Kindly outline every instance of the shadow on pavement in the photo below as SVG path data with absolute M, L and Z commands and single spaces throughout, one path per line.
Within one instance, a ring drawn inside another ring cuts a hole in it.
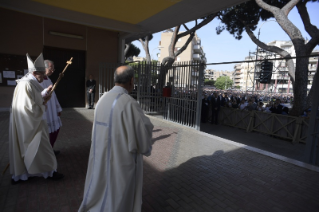
M 272 211 L 318 211 L 319 205 L 318 199 L 319 197 L 319 173 L 314 172 L 289 164 L 254 153 L 247 153 L 247 150 L 241 149 L 229 152 L 217 151 L 212 155 L 195 157 L 173 169 L 168 169 L 162 172 L 155 171 L 153 166 L 145 162 L 144 169 L 143 208 L 143 212 L 159 211 L 205 211 L 209 212 L 214 211 L 263 211 L 267 212 Z
M 212 124 L 208 123 L 201 123 L 201 131 L 226 139 L 239 143 L 264 150 L 270 152 L 290 158 L 301 161 L 305 160 L 304 159 L 305 152 L 306 148 L 306 145 L 302 143 L 293 144 L 291 141 L 277 138 L 260 133 L 256 132 L 247 132 L 244 130 L 240 129 L 219 124 L 219 125 Z
M 226 152 L 219 150 L 210 155 L 204 155 L 192 158 L 179 165 L 176 161 L 179 149 L 178 144 L 178 137 L 181 131 L 168 127 L 155 126 L 153 133 L 153 138 L 156 142 L 153 147 L 152 155 L 144 158 L 143 212 L 160 211 L 233 211 L 286 211 L 318 211 L 319 205 L 319 173 L 311 171 L 243 149 Z M 65 109 L 61 117 L 63 125 L 58 138 L 56 149 L 61 150 L 61 154 L 57 156 L 59 172 L 65 174 L 65 178 L 60 181 L 52 181 L 41 178 L 36 178 L 14 186 L 10 185 L 10 175 L 8 171 L 3 177 L 1 174 L 0 201 L 0 211 L 77 211 L 82 200 L 91 140 L 92 121 L 93 117 L 92 111 L 84 110 Z M 0 140 L 1 168 L 8 163 L 7 141 L 8 135 L 4 133 Z M 8 115 L 0 112 L 2 133 L 6 131 Z

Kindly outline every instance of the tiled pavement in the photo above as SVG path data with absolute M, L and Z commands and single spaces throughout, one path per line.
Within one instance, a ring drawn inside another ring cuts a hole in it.
M 220 138 L 154 118 L 150 118 L 155 126 L 153 134 L 154 144 L 152 155 L 144 160 L 143 211 L 274 211 L 319 211 L 319 173 L 273 158 L 246 149 Z M 58 139 L 56 148 L 61 150 L 61 154 L 57 157 L 59 166 L 58 171 L 65 174 L 65 178 L 61 181 L 53 181 L 36 178 L 14 186 L 10 185 L 10 176 L 8 170 L 0 179 L 0 211 L 77 211 L 82 198 L 89 151 L 93 114 L 93 110 L 77 109 L 66 109 L 62 115 L 63 126 Z M 8 112 L 0 112 L 0 167 L 1 173 L 8 162 Z

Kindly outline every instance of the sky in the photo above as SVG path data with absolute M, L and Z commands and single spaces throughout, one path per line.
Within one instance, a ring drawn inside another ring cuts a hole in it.
M 241 40 L 236 39 L 226 30 L 219 35 L 216 34 L 216 28 L 220 22 L 218 19 L 214 19 L 214 20 L 197 31 L 197 35 L 201 38 L 201 42 L 207 59 L 207 63 L 214 63 L 234 61 L 242 61 L 247 56 L 249 56 L 249 52 L 256 52 L 256 46 L 249 37 L 245 31 Z M 259 22 L 258 26 L 254 32 L 256 38 L 260 28 L 260 41 L 267 43 L 276 40 L 283 40 L 287 41 L 290 40 L 288 36 L 273 18 L 268 20 L 267 22 Z M 295 6 L 288 16 L 289 20 L 300 30 L 304 38 L 311 38 L 305 30 L 296 7 Z M 319 28 L 319 3 L 307 3 L 308 12 L 310 17 L 311 23 Z M 158 48 L 162 32 L 153 34 L 153 38 L 149 44 L 149 49 L 152 59 L 157 60 L 157 55 L 160 51 Z M 234 64 L 225 64 L 223 65 L 213 65 L 207 66 L 207 69 L 234 71 Z M 140 48 L 141 52 L 139 56 L 145 57 L 145 53 L 140 42 L 135 40 L 133 44 Z M 187 23 L 187 27 L 192 27 L 194 22 Z M 185 31 L 182 26 L 180 31 Z M 319 49 L 318 45 L 315 49 Z

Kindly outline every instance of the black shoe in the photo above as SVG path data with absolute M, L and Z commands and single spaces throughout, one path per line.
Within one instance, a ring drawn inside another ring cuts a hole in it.
M 60 173 L 56 172 L 54 172 L 52 177 L 47 178 L 53 180 L 59 180 L 65 177 L 64 176 L 64 175 Z
M 54 150 L 55 157 L 56 156 L 60 154 L 60 151 L 58 150 Z

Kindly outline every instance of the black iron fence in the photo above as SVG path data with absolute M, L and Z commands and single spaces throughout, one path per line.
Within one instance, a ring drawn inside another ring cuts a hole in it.
M 159 63 L 144 63 L 130 64 L 135 69 L 134 82 L 134 89 L 131 96 L 137 100 L 146 114 L 154 114 L 161 115 L 164 119 L 178 123 L 182 125 L 194 128 L 200 130 L 201 101 L 203 81 L 203 76 L 205 65 L 200 63 L 188 62 L 175 63 L 169 67 L 164 66 Z M 99 96 L 101 97 L 103 93 L 109 91 L 114 85 L 114 70 L 122 64 L 116 64 L 100 63 L 99 86 Z

